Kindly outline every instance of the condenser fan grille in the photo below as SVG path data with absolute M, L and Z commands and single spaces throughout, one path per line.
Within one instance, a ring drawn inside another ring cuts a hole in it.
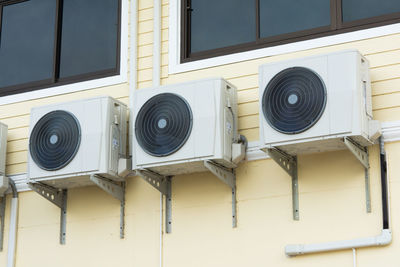
M 294 67 L 283 70 L 271 79 L 264 92 L 262 99 L 262 107 L 265 118 L 272 128 L 280 132 L 287 134 L 294 134 L 302 132 L 313 126 L 320 118 L 325 108 L 326 102 L 326 90 L 323 82 L 317 74 L 307 68 L 299 67 Z
M 32 159 L 42 169 L 55 171 L 64 167 L 73 159 L 77 152 L 80 144 L 81 136 L 80 126 L 75 116 L 68 112 L 60 110 L 56 110 L 46 114 L 35 125 L 31 133 L 29 143 L 29 148 Z
M 181 97 L 171 93 L 162 93 L 151 98 L 143 105 L 138 113 L 135 124 L 135 132 L 136 138 L 139 144 L 148 154 L 159 157 L 169 155 L 180 149 L 185 143 L 191 133 L 192 125 L 192 113 L 190 107 L 186 101 Z

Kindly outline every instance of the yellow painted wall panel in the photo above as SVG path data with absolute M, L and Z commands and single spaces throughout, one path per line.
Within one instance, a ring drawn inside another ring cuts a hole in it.
M 153 8 L 147 8 L 149 9 L 139 10 L 138 13 L 138 21 L 141 22 L 139 21 L 152 20 L 153 18 Z
M 372 68 L 376 68 L 382 66 L 392 65 L 400 63 L 400 49 L 395 49 L 397 50 L 385 51 L 380 53 L 372 54 L 368 55 L 367 58 L 370 64 L 371 69 Z
M 138 73 L 138 80 L 139 82 L 143 81 L 147 81 L 152 79 L 152 69 L 145 69 L 143 70 L 139 70 Z
M 162 8 L 161 13 L 162 17 L 168 17 L 169 15 L 169 5 L 162 5 Z
M 392 108 L 389 108 L 377 110 L 373 111 L 374 119 L 382 121 L 395 121 L 399 120 L 400 116 L 400 107 L 396 107 Z
M 250 128 L 258 127 L 259 123 L 259 116 L 257 115 L 249 115 L 251 116 L 240 117 L 238 121 L 239 121 L 238 125 L 240 130 Z
M 23 128 L 18 128 L 9 130 L 8 133 L 8 141 L 10 141 L 24 139 L 28 136 L 29 128 L 27 127 L 21 127 Z
M 18 164 L 6 165 L 6 173 L 7 175 L 18 174 L 23 174 L 27 172 L 27 163 L 20 163 Z
M 163 29 L 167 29 L 169 26 L 169 17 L 163 17 L 161 21 L 161 28 Z
M 396 93 L 384 95 L 374 96 L 373 99 L 373 110 L 381 109 L 386 108 L 399 107 L 400 105 L 400 92 L 396 92 Z
M 168 76 L 168 66 L 164 65 L 165 66 L 161 66 L 161 78 L 167 78 Z
M 374 69 L 371 69 L 370 73 L 371 75 L 371 80 L 375 82 L 378 81 L 386 80 L 390 79 L 399 78 L 400 76 L 400 64 L 395 64 L 397 65 L 391 65 L 378 68 Z
M 139 47 L 141 46 L 148 45 L 153 43 L 153 32 L 145 32 L 147 33 L 142 33 L 138 35 L 138 38 L 137 43 Z
M 28 138 L 24 138 L 26 139 L 15 140 L 13 141 L 9 141 L 7 144 L 7 153 L 15 152 L 19 151 L 23 151 L 27 149 L 29 144 Z
M 388 94 L 400 91 L 400 78 L 396 78 L 394 79 L 376 82 L 372 83 L 372 94 L 375 95 Z
M 32 107 L 46 105 L 55 103 L 64 102 L 87 98 L 104 95 L 108 95 L 117 98 L 123 96 L 129 95 L 129 89 L 126 83 L 116 85 L 107 87 L 102 87 L 97 89 L 81 91 L 70 94 L 59 95 L 51 97 L 32 100 L 13 104 L 5 105 L 0 106 L 0 116 L 4 117 L 4 118 L 16 116 L 21 114 L 24 115 L 29 114 Z
M 168 53 L 162 53 L 161 56 L 161 65 L 164 66 L 168 66 L 169 60 Z
M 14 117 L 10 117 L 1 119 L 0 121 L 5 124 L 8 125 L 8 129 L 12 129 L 21 127 L 28 126 L 29 124 L 30 119 L 29 115 L 19 115 L 21 116 Z
M 153 6 L 153 1 L 149 0 L 138 0 L 138 10 L 146 9 L 154 7 Z
M 240 130 L 239 133 L 245 136 L 249 142 L 252 141 L 258 141 L 259 139 L 259 129 L 257 126 L 256 128 L 244 129 Z
M 139 58 L 143 57 L 147 57 L 152 56 L 153 52 L 152 53 L 153 49 L 153 47 L 151 43 L 150 45 L 146 45 L 140 46 L 138 48 L 138 56 Z
M 153 20 L 149 19 L 151 20 L 139 21 L 138 26 L 138 32 L 139 34 L 151 32 L 153 31 Z
M 168 41 L 162 41 L 161 46 L 161 51 L 162 55 L 164 53 L 168 53 L 169 49 L 168 45 Z
M 259 105 L 258 101 L 256 102 L 252 102 L 240 104 L 238 106 L 238 115 L 239 117 L 243 116 L 254 115 L 258 114 L 259 110 Z
M 27 150 L 26 150 L 24 151 L 23 151 L 7 153 L 6 161 L 8 165 L 14 164 L 23 163 L 27 162 Z
M 147 88 L 152 86 L 152 84 L 153 84 L 151 80 L 150 81 L 146 81 L 140 82 L 138 84 L 138 89 Z
M 166 29 L 162 29 L 161 32 L 161 41 L 167 41 L 169 38 L 169 33 L 168 28 Z
M 138 63 L 137 63 L 139 68 L 141 69 L 145 69 L 152 68 L 153 59 L 152 56 L 148 56 L 146 57 L 142 57 L 138 59 Z
M 245 103 L 249 102 L 258 101 L 259 95 L 259 93 L 258 88 L 255 88 L 251 89 L 238 91 L 238 102 L 241 103 Z

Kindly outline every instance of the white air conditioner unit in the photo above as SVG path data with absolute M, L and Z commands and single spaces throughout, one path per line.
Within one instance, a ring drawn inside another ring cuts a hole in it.
M 67 188 L 90 185 L 90 175 L 96 175 L 116 181 L 123 181 L 123 178 L 118 176 L 118 159 L 126 157 L 127 121 L 127 109 L 126 105 L 110 97 L 97 97 L 93 98 L 33 108 L 31 112 L 28 163 L 28 177 L 31 182 L 40 182 L 58 188 Z
M 133 170 L 146 169 L 162 175 L 173 175 L 206 171 L 203 161 L 210 161 L 227 168 L 235 168 L 240 153 L 234 153 L 232 157 L 232 146 L 236 152 L 235 144 L 238 140 L 237 119 L 237 95 L 236 88 L 221 78 L 215 78 L 138 90 L 134 94 L 134 103 L 132 121 L 133 148 L 132 165 Z
M 276 147 L 291 155 L 342 149 L 346 148 L 343 142 L 343 138 L 349 138 L 362 146 L 367 146 L 373 144 L 380 134 L 380 127 L 378 122 L 372 120 L 371 90 L 368 61 L 356 50 L 349 50 L 339 52 L 261 65 L 259 70 L 260 118 L 260 138 L 264 148 Z
M 7 132 L 8 128 L 6 124 L 0 123 L 0 197 L 3 196 L 8 187 L 8 179 L 5 175 L 5 167 L 6 157 L 7 137 Z

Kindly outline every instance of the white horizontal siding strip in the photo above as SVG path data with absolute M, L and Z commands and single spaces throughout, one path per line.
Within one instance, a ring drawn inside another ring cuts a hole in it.
M 393 121 L 389 122 L 382 122 L 382 130 L 383 134 L 384 142 L 391 142 L 400 141 L 400 121 Z M 260 160 L 270 158 L 267 154 L 263 152 L 259 149 L 260 145 L 260 141 L 252 141 L 254 142 L 249 142 L 246 154 L 246 160 L 249 161 Z M 17 188 L 18 192 L 27 191 L 31 189 L 27 186 L 27 173 L 22 174 L 13 175 L 9 176 L 15 181 Z
M 345 43 L 361 40 L 393 34 L 400 33 L 400 23 L 357 31 L 318 38 L 265 48 L 242 52 L 224 56 L 220 56 L 202 60 L 197 60 L 193 62 L 184 63 L 180 64 L 180 35 L 181 31 L 180 26 L 180 12 L 181 0 L 170 0 L 169 23 L 169 74 L 173 74 L 213 67 L 228 64 L 255 59 L 265 57 L 278 55 L 311 49 Z
M 22 93 L 14 95 L 0 97 L 0 105 L 3 105 L 26 101 L 43 98 L 59 95 L 65 94 L 108 86 L 119 84 L 127 82 L 128 62 L 128 43 L 129 9 L 128 0 L 122 0 L 121 15 L 121 40 L 120 63 L 120 75 L 75 83 L 71 84 L 47 88 L 30 92 Z
M 400 121 L 392 121 L 388 122 L 382 122 L 381 125 L 383 134 L 384 142 L 391 142 L 400 141 Z

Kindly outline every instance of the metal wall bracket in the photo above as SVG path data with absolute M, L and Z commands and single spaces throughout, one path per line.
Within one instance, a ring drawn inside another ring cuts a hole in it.
M 343 139 L 343 141 L 346 146 L 363 166 L 365 171 L 365 183 L 366 205 L 366 209 L 367 213 L 371 213 L 371 203 L 370 188 L 369 163 L 369 155 L 367 147 L 364 147 L 359 144 L 351 139 L 347 137 Z
M 60 222 L 60 244 L 64 245 L 66 241 L 66 226 L 67 204 L 67 189 L 59 189 L 40 183 L 28 183 L 28 186 L 34 191 L 61 209 Z
M 5 220 L 5 210 L 6 202 L 6 198 L 5 194 L 2 198 L 1 196 L 0 209 L 0 244 L 0 251 L 3 251 L 4 232 Z
M 232 189 L 232 227 L 235 228 L 237 227 L 237 210 L 236 189 L 236 175 L 234 170 L 233 169 L 229 169 L 219 165 L 214 162 L 210 161 L 204 161 L 204 166 L 218 178 Z
M 140 176 L 144 180 L 160 192 L 166 197 L 165 208 L 165 218 L 166 220 L 165 225 L 165 229 L 166 233 L 171 233 L 172 215 L 171 216 L 172 206 L 171 184 L 172 176 L 164 176 L 146 169 L 136 170 L 136 174 Z
M 295 220 L 299 220 L 299 205 L 298 182 L 298 172 L 297 157 L 290 155 L 283 151 L 277 148 L 267 149 L 267 152 L 272 159 L 280 166 L 291 176 L 292 180 L 292 199 L 293 219 Z
M 125 222 L 125 189 L 126 185 L 125 182 L 118 183 L 98 175 L 94 174 L 90 176 L 90 180 L 96 185 L 106 192 L 111 195 L 115 198 L 120 201 L 120 238 L 122 239 L 124 238 Z

